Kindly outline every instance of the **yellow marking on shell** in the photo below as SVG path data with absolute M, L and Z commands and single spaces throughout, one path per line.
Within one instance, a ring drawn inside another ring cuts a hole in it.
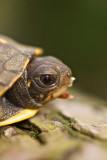
M 43 54 L 43 49 L 39 48 L 36 48 L 35 51 L 35 55 L 38 56 Z
M 20 77 L 23 73 L 24 72 L 17 74 L 17 76 L 13 79 L 12 80 L 10 84 L 8 85 L 10 86 L 3 87 L 3 88 L 0 92 L 0 98 L 13 84 L 17 81 L 18 77 L 19 79 Z M 25 63 L 23 68 L 23 72 L 29 62 L 31 60 L 28 58 Z
M 1 39 L 0 38 L 0 42 L 3 44 L 7 44 L 7 42 L 5 40 Z
M 40 98 L 43 98 L 45 96 L 42 94 L 40 94 Z
M 5 120 L 0 122 L 0 126 L 8 125 L 14 123 L 19 122 L 32 117 L 41 109 L 25 109 L 23 110 L 19 113 Z
M 28 88 L 29 88 L 31 84 L 31 80 L 28 80 L 27 84 Z

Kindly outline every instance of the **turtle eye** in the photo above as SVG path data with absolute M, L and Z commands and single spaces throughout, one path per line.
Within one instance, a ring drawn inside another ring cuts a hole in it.
M 40 78 L 41 82 L 46 85 L 51 85 L 55 83 L 56 79 L 57 78 L 53 75 L 45 74 L 47 75 L 41 75 Z

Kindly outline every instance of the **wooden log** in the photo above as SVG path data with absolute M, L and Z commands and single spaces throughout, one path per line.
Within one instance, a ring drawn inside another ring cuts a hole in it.
M 25 121 L 15 124 L 9 126 L 5 126 L 0 128 L 0 160 L 66 160 L 97 160 L 107 160 L 107 151 L 106 153 L 107 147 L 107 101 L 105 101 L 96 97 L 87 95 L 87 94 L 76 90 L 72 90 L 70 94 L 74 94 L 74 99 L 65 99 L 67 100 L 57 99 L 48 103 L 39 113 L 32 118 L 27 121 Z

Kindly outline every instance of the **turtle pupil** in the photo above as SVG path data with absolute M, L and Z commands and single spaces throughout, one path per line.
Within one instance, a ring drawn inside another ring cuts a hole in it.
M 40 78 L 43 84 L 47 85 L 51 85 L 55 83 L 55 78 L 51 75 L 42 75 Z
M 51 83 L 51 77 L 49 77 L 48 75 L 43 79 L 43 83 L 47 85 Z

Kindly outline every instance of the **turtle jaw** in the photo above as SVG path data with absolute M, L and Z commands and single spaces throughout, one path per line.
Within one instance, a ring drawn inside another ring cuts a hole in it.
M 63 87 L 62 87 L 53 92 L 49 93 L 49 94 L 45 100 L 41 102 L 43 104 L 49 101 L 59 97 L 67 92 L 67 88 L 70 87 L 68 85 Z

